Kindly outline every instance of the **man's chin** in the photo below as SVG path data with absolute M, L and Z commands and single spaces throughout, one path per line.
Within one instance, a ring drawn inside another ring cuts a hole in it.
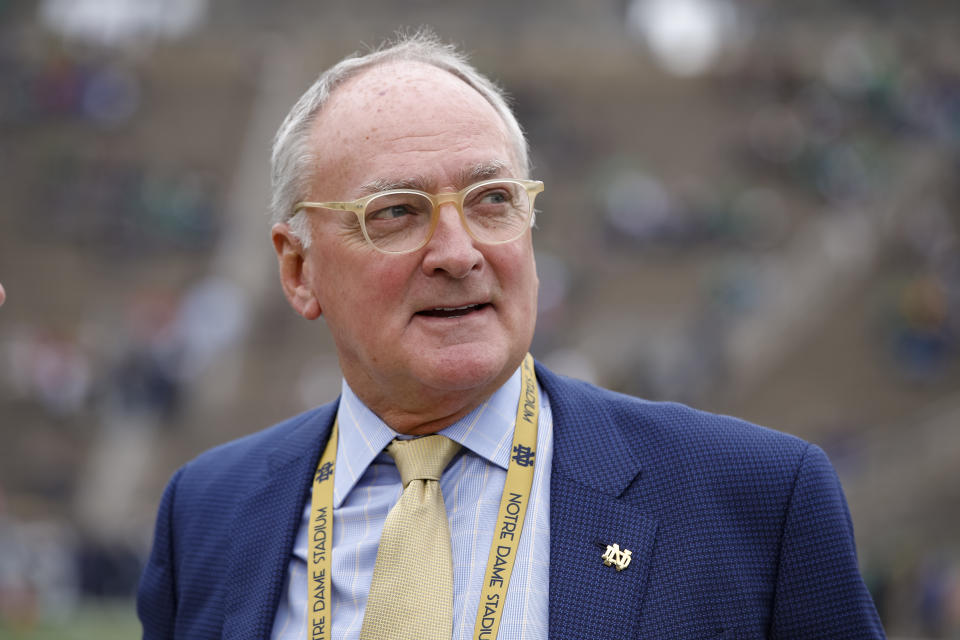
M 416 354 L 416 363 L 413 368 L 421 373 L 420 377 L 426 385 L 439 391 L 462 392 L 478 391 L 491 393 L 511 376 L 523 357 L 523 353 L 514 359 L 500 349 L 491 348 L 489 344 L 475 343 L 471 344 L 450 346 Z

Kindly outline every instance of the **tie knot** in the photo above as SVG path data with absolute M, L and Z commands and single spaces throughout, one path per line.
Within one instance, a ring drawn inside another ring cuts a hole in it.
M 444 469 L 459 449 L 459 444 L 442 435 L 431 435 L 408 440 L 394 440 L 387 446 L 387 451 L 394 459 L 401 477 L 404 489 L 414 479 L 439 481 Z

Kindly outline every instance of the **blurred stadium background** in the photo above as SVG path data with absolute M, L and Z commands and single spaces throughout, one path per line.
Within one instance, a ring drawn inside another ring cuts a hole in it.
M 335 397 L 339 378 L 331 342 L 320 325 L 305 322 L 288 309 L 277 285 L 266 216 L 270 138 L 288 108 L 318 72 L 349 52 L 378 43 L 400 26 L 431 25 L 507 89 L 531 138 L 536 177 L 546 181 L 535 238 L 542 286 L 534 355 L 559 370 L 626 392 L 731 413 L 812 440 L 828 451 L 844 482 L 856 528 L 862 568 L 891 637 L 960 638 L 960 26 L 960 5 L 944 0 L 807 0 L 663 0 L 409 1 L 0 0 L 0 276 L 9 298 L 0 313 L 0 638 L 110 638 L 136 635 L 130 600 L 150 539 L 156 503 L 171 471 L 201 450 Z

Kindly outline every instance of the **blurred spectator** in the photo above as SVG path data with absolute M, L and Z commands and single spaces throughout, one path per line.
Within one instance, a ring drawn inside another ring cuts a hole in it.
M 663 235 L 668 226 L 676 225 L 677 213 L 669 192 L 656 177 L 637 171 L 624 170 L 616 174 L 602 187 L 605 220 L 614 236 L 624 235 L 641 241 L 656 238 Z
M 21 522 L 6 513 L 2 491 L 0 491 L 0 629 L 29 630 L 37 624 L 38 619 L 57 611 L 68 611 L 76 604 L 77 586 L 72 540 L 69 528 L 53 522 Z
M 128 341 L 118 361 L 109 376 L 106 399 L 107 421 L 123 423 L 130 418 L 146 418 L 151 424 L 155 421 L 167 422 L 175 416 L 180 402 L 180 383 L 178 373 L 182 351 L 176 342 L 173 330 L 177 305 L 176 299 L 164 291 L 148 291 L 140 294 L 130 305 L 126 313 Z
M 141 259 L 143 248 L 167 248 L 206 249 L 217 237 L 218 230 L 213 192 L 207 180 L 198 172 L 181 169 L 169 171 L 145 165 L 94 156 L 68 154 L 45 162 L 38 191 L 45 206 L 40 209 L 42 215 L 31 223 L 47 232 L 51 229 L 70 242 L 80 239 L 96 246 L 109 247 L 122 255 L 134 255 Z
M 206 370 L 223 354 L 233 351 L 237 343 L 245 334 L 250 324 L 248 303 L 245 293 L 234 281 L 218 276 L 207 276 L 191 286 L 180 302 L 172 327 L 173 338 L 181 354 L 177 376 L 184 382 L 192 381 Z
M 246 332 L 249 323 L 246 297 L 236 284 L 224 278 L 209 276 L 192 285 L 179 300 L 159 291 L 141 295 L 131 306 L 128 313 L 128 329 L 131 339 L 111 378 L 111 410 L 132 415 L 153 416 L 167 423 L 175 417 L 189 383 L 203 373 L 225 352 L 230 351 Z
M 922 632 L 929 637 L 937 638 L 946 637 L 950 599 L 955 588 L 954 579 L 955 568 L 944 562 L 944 558 L 931 554 L 920 568 L 918 590 L 918 606 Z
M 9 344 L 10 370 L 14 387 L 22 396 L 35 400 L 52 415 L 61 417 L 71 415 L 84 408 L 89 397 L 92 380 L 90 363 L 86 353 L 73 339 L 42 329 L 25 329 L 15 335 Z
M 934 274 L 921 273 L 910 277 L 900 277 L 888 280 L 879 303 L 878 318 L 882 339 L 888 352 L 892 356 L 898 371 L 905 379 L 915 382 L 924 382 L 938 379 L 950 361 L 957 355 L 956 342 L 957 338 L 951 326 L 954 321 L 951 316 L 958 312 L 951 308 L 944 286 Z
M 129 122 L 140 110 L 140 81 L 136 74 L 114 61 L 86 59 L 69 50 L 51 50 L 41 59 L 31 58 L 4 50 L 0 51 L 0 123 L 8 122 L 16 125 L 43 124 L 75 120 L 92 125 L 113 127 Z

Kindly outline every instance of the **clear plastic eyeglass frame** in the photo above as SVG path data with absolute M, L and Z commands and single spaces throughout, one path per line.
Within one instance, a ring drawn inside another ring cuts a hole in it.
M 439 220 L 439 209 L 443 204 L 452 203 L 458 211 L 461 223 L 466 231 L 474 240 L 483 244 L 504 244 L 517 239 L 525 232 L 533 218 L 535 196 L 545 189 L 542 181 L 505 178 L 497 178 L 474 183 L 457 192 L 432 194 L 412 189 L 397 189 L 379 192 L 348 202 L 317 202 L 305 201 L 297 203 L 294 207 L 294 213 L 308 209 L 324 209 L 350 211 L 356 215 L 364 236 L 370 246 L 380 252 L 393 255 L 410 253 L 418 250 L 427 244 L 431 239 Z M 367 232 L 364 214 L 368 203 L 373 199 L 385 196 L 402 194 L 423 196 L 433 204 L 428 230 L 425 237 L 420 244 L 411 248 L 393 251 L 379 247 L 373 242 Z M 492 242 L 478 238 L 468 224 L 463 209 L 465 198 L 474 190 L 496 183 L 511 183 L 521 186 L 526 190 L 529 201 L 529 208 L 527 224 L 522 226 L 517 234 L 509 238 Z

